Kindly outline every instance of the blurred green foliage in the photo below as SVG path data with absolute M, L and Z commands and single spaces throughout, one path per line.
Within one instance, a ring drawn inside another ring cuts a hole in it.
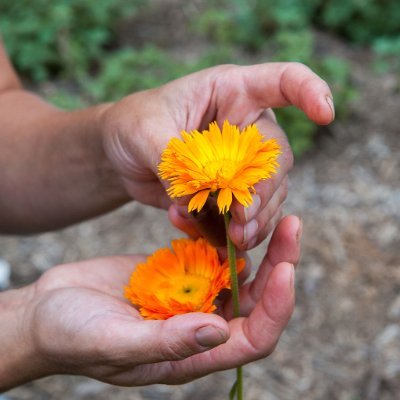
M 151 88 L 161 84 L 180 75 L 179 66 L 169 57 L 168 53 L 150 44 L 148 44 L 141 49 L 127 48 L 123 48 L 116 51 L 106 58 L 102 64 L 98 74 L 94 80 L 89 80 L 85 86 L 89 94 L 94 98 L 100 100 L 115 100 L 128 93 L 133 91 Z M 186 72 L 182 69 L 182 73 Z
M 139 49 L 125 47 L 116 51 L 111 54 L 103 61 L 100 69 L 95 79 L 89 79 L 83 84 L 86 91 L 92 98 L 98 101 L 105 101 L 116 100 L 131 92 L 155 87 L 189 73 L 205 68 L 222 63 L 230 62 L 233 58 L 229 48 L 222 51 L 210 48 L 204 55 L 191 62 L 186 61 L 172 57 L 170 53 L 151 44 L 148 44 Z
M 341 35 L 352 42 L 364 44 L 371 44 L 384 38 L 398 38 L 400 33 L 400 2 L 397 0 L 353 0 L 349 1 L 341 0 L 311 0 L 314 5 L 314 11 L 311 19 L 319 26 Z
M 79 93 L 72 93 L 68 90 L 62 89 L 58 87 L 51 91 L 46 93 L 45 94 L 47 100 L 58 107 L 63 109 L 70 110 L 81 108 L 88 105 L 86 101 L 82 97 Z
M 44 80 L 57 74 L 83 74 L 90 69 L 95 62 L 99 62 L 105 55 L 105 45 L 112 43 L 112 27 L 120 17 L 133 15 L 142 2 L 137 0 L 132 2 L 121 0 L 27 0 L 10 1 L 6 0 L 0 0 L 0 28 L 9 53 L 13 61 L 21 72 L 36 81 Z
M 224 0 L 213 0 L 210 8 L 205 11 L 195 23 L 195 30 L 203 35 L 207 35 L 210 40 L 226 45 L 240 46 L 250 52 L 267 54 L 270 61 L 297 61 L 307 65 L 328 82 L 334 94 L 337 118 L 344 118 L 348 112 L 349 104 L 356 98 L 357 93 L 351 81 L 349 64 L 343 59 L 333 57 L 318 49 L 318 42 L 313 22 L 317 15 L 326 12 L 322 9 L 328 4 L 321 0 L 311 0 L 307 2 L 302 2 L 294 0 L 251 0 L 244 2 L 237 0 L 232 1 Z M 291 107 L 277 110 L 277 118 L 287 133 L 295 154 L 301 154 L 312 146 L 317 127 L 311 122 L 297 109 Z M 342 4 L 347 8 L 344 1 L 335 1 Z
M 133 91 L 150 88 L 196 70 L 220 63 L 247 63 L 251 60 L 286 61 L 298 61 L 306 64 L 328 82 L 334 94 L 337 118 L 345 118 L 351 102 L 355 99 L 357 94 L 350 77 L 350 67 L 346 60 L 330 55 L 328 50 L 320 46 L 315 29 L 330 31 L 353 43 L 371 46 L 377 55 L 377 67 L 382 70 L 400 67 L 400 2 L 396 0 L 310 0 L 306 2 L 295 0 L 210 0 L 201 2 L 196 17 L 191 19 L 188 36 L 196 36 L 208 43 L 207 50 L 189 61 L 151 43 L 142 46 L 120 47 L 115 29 L 121 19 L 134 21 L 135 15 L 140 15 L 141 10 L 154 4 L 140 0 L 131 1 L 121 0 L 52 0 L 20 0 L 16 1 L 0 0 L 0 28 L 10 54 L 20 73 L 33 82 L 40 82 L 47 79 L 71 81 L 82 95 L 78 96 L 63 89 L 66 85 L 60 85 L 60 92 L 49 94 L 49 99 L 59 105 L 68 108 L 78 107 L 87 102 L 115 100 Z M 278 118 L 288 135 L 296 154 L 301 154 L 313 144 L 316 127 L 297 110 L 291 107 L 277 112 Z

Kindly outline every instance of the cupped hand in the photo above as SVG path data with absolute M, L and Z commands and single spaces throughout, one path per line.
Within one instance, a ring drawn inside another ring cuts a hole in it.
M 157 168 L 162 152 L 171 138 L 179 135 L 182 130 L 204 129 L 215 119 L 220 125 L 226 120 L 241 127 L 255 123 L 266 138 L 277 138 L 284 152 L 279 158 L 280 170 L 271 180 L 258 182 L 251 206 L 246 209 L 235 200 L 230 208 L 233 216 L 229 230 L 230 237 L 240 250 L 252 249 L 271 232 L 281 217 L 281 208 L 287 194 L 287 175 L 293 164 L 293 156 L 285 135 L 276 122 L 272 109 L 293 105 L 304 111 L 309 118 L 318 124 L 328 124 L 334 119 L 334 111 L 330 89 L 325 82 L 304 65 L 297 63 L 271 63 L 249 66 L 223 65 L 201 71 L 176 80 L 156 89 L 136 93 L 106 108 L 102 116 L 102 131 L 105 152 L 115 169 L 120 175 L 130 196 L 144 203 L 167 209 L 171 206 L 171 201 L 165 193 L 166 182 L 161 183 L 157 177 Z M 186 203 L 174 204 L 170 212 L 170 219 L 179 228 L 193 236 L 204 234 L 212 241 L 216 223 L 223 224 L 222 220 L 200 224 L 186 212 Z
M 136 263 L 143 259 L 139 256 L 126 256 L 102 258 L 55 267 L 47 272 L 34 284 L 33 297 L 25 313 L 24 325 L 33 349 L 31 363 L 37 377 L 62 373 L 83 375 L 117 385 L 132 386 L 159 383 L 173 384 L 186 382 L 214 371 L 232 368 L 269 355 L 273 350 L 292 313 L 294 304 L 294 266 L 299 258 L 299 239 L 301 228 L 299 218 L 290 215 L 281 221 L 274 232 L 266 255 L 259 269 L 256 279 L 240 288 L 242 318 L 231 319 L 231 305 L 228 299 L 221 309 L 221 316 L 212 314 L 192 313 L 176 316 L 165 321 L 143 320 L 137 311 L 123 298 L 123 290 Z

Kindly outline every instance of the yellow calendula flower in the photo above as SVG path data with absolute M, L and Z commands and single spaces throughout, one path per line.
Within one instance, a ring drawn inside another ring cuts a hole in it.
M 138 307 L 141 314 L 145 319 L 166 319 L 178 314 L 182 314 L 190 312 L 197 312 L 212 313 L 216 308 L 214 301 L 219 292 L 225 288 L 230 288 L 230 275 L 228 261 L 221 263 L 216 249 L 205 240 L 201 238 L 196 240 L 188 239 L 180 239 L 172 241 L 172 250 L 168 248 L 162 248 L 147 258 L 146 262 L 138 264 L 131 276 L 129 284 L 125 289 L 125 297 Z M 246 262 L 240 258 L 237 262 L 237 269 L 241 272 Z
M 277 159 L 281 152 L 281 148 L 275 139 L 265 140 L 254 123 L 241 131 L 238 127 L 225 121 L 221 130 L 216 122 L 211 123 L 208 130 L 201 132 L 194 130 L 189 133 L 185 131 L 181 132 L 182 140 L 173 137 L 161 157 L 159 172 L 160 177 L 169 181 L 171 185 L 168 189 L 168 194 L 173 198 L 188 195 L 194 195 L 189 202 L 188 211 L 200 211 L 204 205 L 210 193 L 216 194 L 220 214 L 229 211 L 233 196 L 245 207 L 251 204 L 252 200 L 251 194 L 255 192 L 254 185 L 261 180 L 271 178 L 279 166 Z

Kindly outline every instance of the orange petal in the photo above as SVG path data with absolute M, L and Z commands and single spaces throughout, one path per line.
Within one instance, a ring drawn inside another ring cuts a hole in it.
M 217 204 L 219 208 L 220 213 L 224 213 L 228 211 L 232 202 L 232 190 L 229 188 L 224 188 L 219 191 L 217 200 Z
M 210 192 L 210 190 L 202 190 L 194 195 L 191 199 L 188 206 L 188 212 L 190 212 L 194 210 L 200 211 L 203 207 L 207 199 Z
M 237 259 L 236 263 L 236 267 L 237 271 L 238 274 L 244 270 L 246 263 L 244 258 L 239 258 L 241 259 Z
M 252 203 L 253 199 L 249 190 L 236 190 L 236 189 L 232 192 L 234 192 L 234 195 L 238 202 L 244 206 L 245 207 L 247 207 Z

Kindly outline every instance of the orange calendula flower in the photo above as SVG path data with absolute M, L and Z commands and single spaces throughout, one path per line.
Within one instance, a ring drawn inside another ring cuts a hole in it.
M 196 240 L 186 239 L 180 239 L 172 241 L 172 250 L 168 248 L 162 248 L 147 258 L 146 262 L 138 264 L 131 276 L 129 284 L 125 289 L 125 297 L 138 306 L 141 314 L 145 319 L 167 319 L 175 315 L 191 312 L 197 312 L 212 313 L 216 308 L 214 301 L 219 292 L 225 288 L 230 288 L 230 277 L 228 261 L 220 262 L 216 249 L 205 240 L 201 238 Z M 245 263 L 244 259 L 238 259 L 237 264 L 238 273 L 244 268 Z
M 194 195 L 189 202 L 188 211 L 200 211 L 211 193 L 217 193 L 217 203 L 221 214 L 229 211 L 233 196 L 246 207 L 252 203 L 251 193 L 255 193 L 254 185 L 261 180 L 271 178 L 279 166 L 277 159 L 281 152 L 278 142 L 274 139 L 265 140 L 254 123 L 240 131 L 238 127 L 225 121 L 221 130 L 216 122 L 211 123 L 208 130 L 201 132 L 195 130 L 188 133 L 184 131 L 181 133 L 182 139 L 172 138 L 162 155 L 159 170 L 160 177 L 169 181 L 171 185 L 168 190 L 168 194 L 173 198 L 188 195 Z

